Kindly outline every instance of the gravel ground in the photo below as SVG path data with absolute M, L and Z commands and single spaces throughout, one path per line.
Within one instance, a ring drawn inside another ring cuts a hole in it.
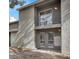
M 30 50 L 32 49 L 19 50 L 15 48 L 10 48 L 9 55 L 9 59 L 71 59 L 67 56 L 59 53 L 54 52 L 50 52 L 41 50 Z

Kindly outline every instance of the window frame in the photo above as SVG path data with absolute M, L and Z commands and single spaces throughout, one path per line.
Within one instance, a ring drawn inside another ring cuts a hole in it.
M 49 43 L 50 42 L 52 42 L 54 48 L 54 37 L 53 32 L 48 32 L 48 42 L 48 47 L 50 47 L 51 49 L 52 45 L 51 47 L 51 43 Z M 50 38 L 50 36 L 51 36 L 51 37 Z
M 41 26 L 43 25 L 40 25 L 42 22 L 44 26 L 46 25 L 50 25 L 45 23 L 45 22 L 48 22 L 46 21 L 41 22 L 40 20 L 40 16 L 42 15 L 40 15 L 43 11 L 43 13 L 49 11 L 51 12 L 52 16 L 51 16 L 53 20 L 53 8 L 50 8 L 43 10 L 38 13 L 39 18 L 38 16 L 39 22 L 38 22 L 40 27 Z M 53 25 L 53 21 L 52 19 L 52 23 Z M 43 23 L 43 22 L 44 22 L 44 23 Z

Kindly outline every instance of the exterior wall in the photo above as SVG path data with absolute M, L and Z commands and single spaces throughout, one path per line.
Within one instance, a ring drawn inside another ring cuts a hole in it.
M 16 39 L 15 40 L 16 34 L 18 32 L 11 32 L 10 35 L 11 42 L 11 46 L 14 46 L 14 43 Z
M 10 23 L 9 26 L 9 30 L 18 29 L 18 22 L 13 22 L 15 23 Z
M 15 38 L 18 31 L 18 21 L 16 21 L 9 24 L 9 43 L 11 47 L 14 46 L 14 43 L 16 39 Z
M 70 7 L 69 3 L 70 5 L 70 0 L 61 0 L 61 12 L 62 18 L 61 16 L 62 20 L 61 18 L 62 26 L 62 53 L 69 54 L 70 54 Z
M 34 50 L 35 46 L 34 40 L 35 42 L 34 37 L 34 6 L 32 6 L 27 8 L 26 8 L 20 11 L 19 10 L 20 14 L 19 26 L 19 30 L 16 37 L 17 40 L 16 41 L 15 46 L 19 47 L 28 48 L 33 48 Z
M 54 45 L 59 47 L 60 45 L 61 47 L 61 34 L 59 33 L 60 34 L 55 34 L 54 37 Z

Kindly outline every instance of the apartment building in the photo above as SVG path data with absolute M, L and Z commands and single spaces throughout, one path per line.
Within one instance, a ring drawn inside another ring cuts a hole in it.
M 39 49 L 48 50 L 57 51 L 67 54 L 69 54 L 70 46 L 70 1 L 68 0 L 40 0 L 40 1 L 27 5 L 25 5 L 16 10 L 20 11 L 19 12 L 19 22 L 18 26 L 19 24 L 17 35 L 16 33 L 16 37 L 14 43 L 15 43 L 14 46 L 19 47 L 26 48 Z

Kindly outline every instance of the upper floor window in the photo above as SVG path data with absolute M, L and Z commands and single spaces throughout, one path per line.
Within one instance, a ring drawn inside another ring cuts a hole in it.
M 49 25 L 53 23 L 52 18 L 52 9 L 46 9 L 48 10 L 44 10 L 39 13 L 39 23 L 40 27 L 42 25 Z

